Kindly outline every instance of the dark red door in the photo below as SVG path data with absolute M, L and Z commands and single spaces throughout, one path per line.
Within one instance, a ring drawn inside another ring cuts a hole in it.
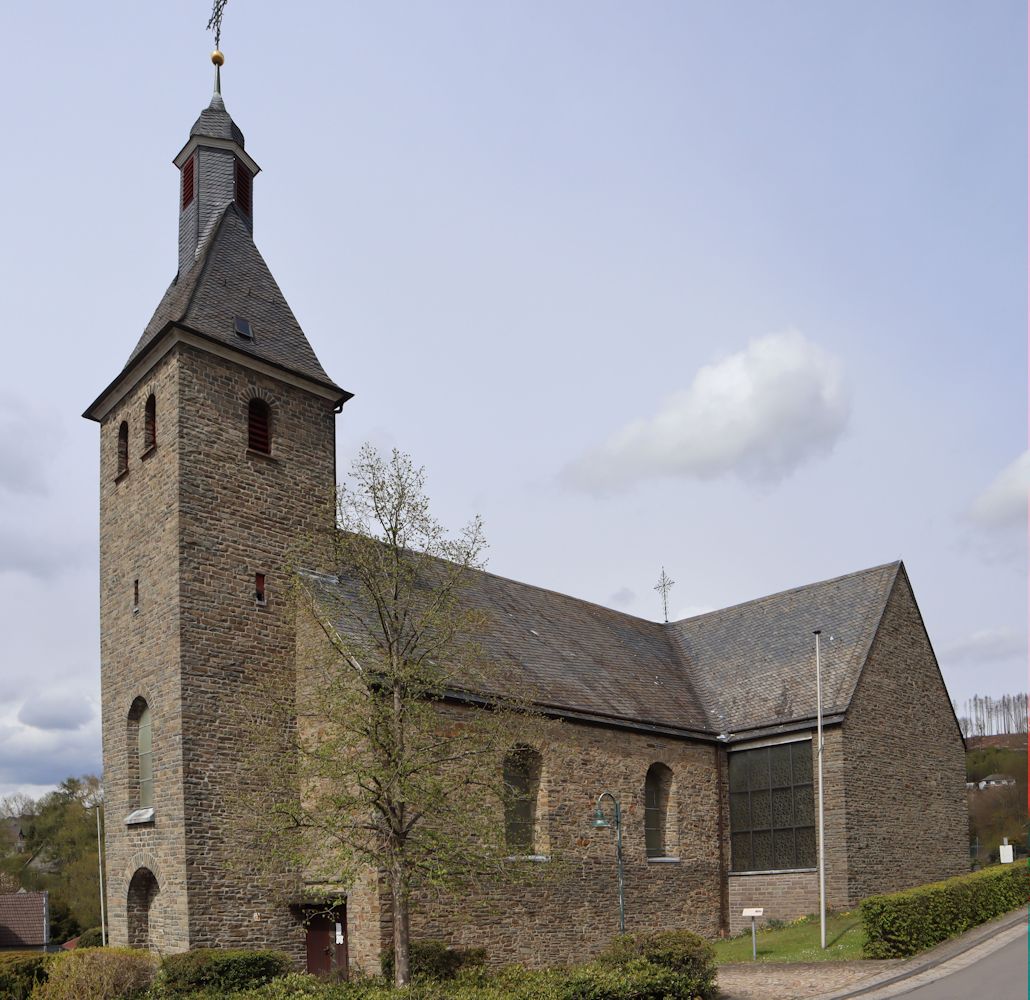
M 324 913 L 309 916 L 306 922 L 306 968 L 309 973 L 324 976 L 334 974 L 342 978 L 347 978 L 348 962 L 346 935 L 345 913 L 342 908 L 329 916 Z

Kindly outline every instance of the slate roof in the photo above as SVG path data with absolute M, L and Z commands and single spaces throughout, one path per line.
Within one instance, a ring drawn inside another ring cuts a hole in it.
M 25 947 L 30 948 L 38 948 L 47 944 L 46 921 L 46 892 L 19 892 L 10 894 L 0 894 L 0 949 Z
M 829 716 L 846 710 L 902 563 L 895 562 L 673 623 L 652 622 L 568 596 L 483 572 L 474 574 L 464 600 L 487 613 L 488 625 L 481 639 L 485 653 L 493 662 L 510 666 L 541 706 L 576 714 L 716 736 L 811 719 L 815 716 L 813 628 L 823 628 L 824 713 Z M 349 629 L 345 610 L 357 593 L 354 583 L 319 577 L 316 584 L 342 635 Z
M 894 562 L 822 582 L 811 584 L 670 624 L 669 629 L 689 673 L 694 680 L 714 724 L 720 732 L 731 732 L 816 717 L 813 629 L 822 629 L 821 664 L 824 715 L 843 713 L 848 705 L 902 563 Z
M 245 146 L 244 135 L 226 110 L 222 97 L 217 88 L 212 97 L 209 107 L 202 112 L 190 130 L 190 137 L 197 136 L 223 139 L 234 141 L 241 147 Z
M 126 368 L 172 323 L 187 327 L 241 352 L 264 360 L 333 388 L 339 389 L 323 369 L 266 263 L 254 243 L 249 225 L 235 203 L 229 203 L 223 211 L 192 267 L 183 275 L 177 275 L 166 292 L 126 364 Z M 234 331 L 235 316 L 249 319 L 254 335 L 252 342 L 241 338 Z M 340 388 L 341 395 L 350 395 Z

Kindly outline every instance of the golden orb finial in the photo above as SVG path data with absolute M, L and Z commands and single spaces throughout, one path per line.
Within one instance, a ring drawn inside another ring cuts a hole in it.
M 221 67 L 224 63 L 225 59 L 223 53 L 217 48 L 212 52 L 211 59 L 212 63 L 218 67 Z

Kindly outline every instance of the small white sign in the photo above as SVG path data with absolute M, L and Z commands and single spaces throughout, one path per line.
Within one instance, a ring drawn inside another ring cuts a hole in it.
M 745 908 L 742 912 L 742 917 L 762 917 L 764 912 L 764 908 Z
M 1000 853 L 1000 862 L 1003 864 L 1010 864 L 1014 862 L 1013 851 L 1013 845 L 1009 844 L 1002 844 L 999 849 Z
M 335 944 L 342 945 L 344 942 L 342 925 L 339 921 L 335 924 L 336 938 Z

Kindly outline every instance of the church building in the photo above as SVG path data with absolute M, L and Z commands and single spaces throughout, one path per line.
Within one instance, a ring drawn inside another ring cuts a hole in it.
M 606 945 L 617 931 L 617 887 L 612 832 L 591 827 L 597 794 L 608 789 L 622 804 L 626 929 L 688 928 L 710 937 L 744 928 L 743 908 L 763 906 L 766 918 L 790 919 L 818 911 L 814 629 L 823 630 L 826 901 L 833 908 L 850 908 L 870 893 L 894 890 L 968 871 L 964 744 L 904 566 L 896 561 L 677 622 L 655 623 L 493 574 L 476 574 L 472 598 L 489 615 L 485 652 L 518 669 L 537 692 L 546 737 L 524 757 L 533 823 L 514 853 L 543 866 L 560 854 L 565 877 L 487 888 L 467 898 L 424 900 L 412 916 L 412 937 L 487 947 L 491 960 L 549 964 L 583 959 Z M 84 413 L 100 425 L 100 551 L 103 748 L 106 801 L 107 902 L 111 942 L 169 952 L 204 946 L 279 947 L 314 972 L 357 966 L 373 972 L 391 939 L 389 911 L 375 876 L 343 893 L 335 913 L 313 919 L 232 858 L 230 814 L 239 758 L 231 708 L 258 676 L 289 687 L 297 684 L 297 627 L 287 595 L 290 546 L 319 528 L 336 490 L 336 418 L 352 395 L 326 373 L 253 240 L 258 166 L 228 112 L 218 83 L 174 161 L 178 174 L 178 271 L 122 369 Z

